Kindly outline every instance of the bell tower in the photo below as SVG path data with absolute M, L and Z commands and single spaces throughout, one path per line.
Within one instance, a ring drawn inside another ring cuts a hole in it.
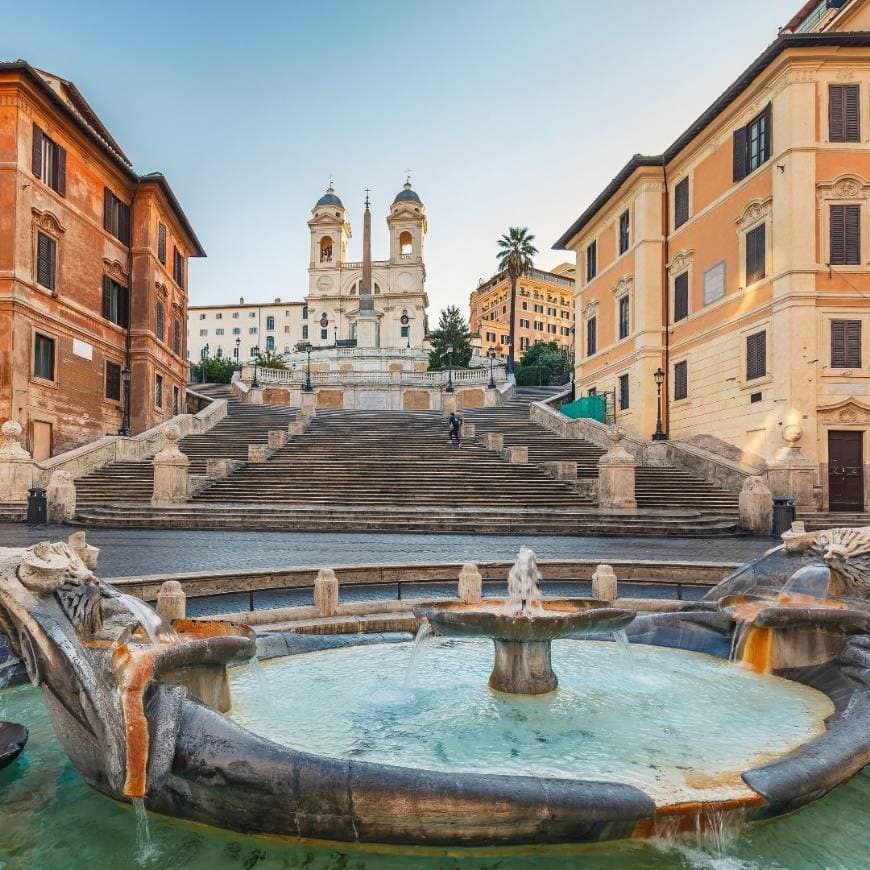
M 308 223 L 311 237 L 310 248 L 309 283 L 309 295 L 327 295 L 338 292 L 340 281 L 340 267 L 342 262 L 346 260 L 347 243 L 351 235 L 351 228 L 346 216 L 346 211 L 331 183 L 326 192 L 317 202 L 312 210 L 312 216 Z
M 425 207 L 408 179 L 393 201 L 387 221 L 390 232 L 390 264 L 424 265 L 424 240 L 427 229 Z

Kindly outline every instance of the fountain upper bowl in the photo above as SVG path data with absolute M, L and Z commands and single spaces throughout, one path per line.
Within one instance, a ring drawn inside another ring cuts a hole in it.
M 506 641 L 546 641 L 571 636 L 576 637 L 622 630 L 634 620 L 635 612 L 627 609 L 611 607 L 608 603 L 589 598 L 540 599 L 533 603 L 530 611 L 519 611 L 516 603 L 504 598 L 491 598 L 478 603 L 442 602 L 414 608 L 418 618 L 426 618 L 437 633 L 446 636 L 483 636 Z

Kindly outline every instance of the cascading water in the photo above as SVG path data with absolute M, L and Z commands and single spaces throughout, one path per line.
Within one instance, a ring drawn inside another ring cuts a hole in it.
M 136 819 L 136 861 L 141 867 L 150 863 L 159 856 L 159 848 L 152 837 L 146 808 L 143 798 L 137 798 L 132 801 Z
M 165 622 L 155 610 L 142 600 L 124 593 L 118 593 L 116 597 L 136 618 L 152 644 L 177 642 L 179 638 L 175 631 Z
M 624 629 L 612 632 L 612 637 L 620 652 L 624 657 L 630 661 L 633 661 L 634 656 L 632 651 L 631 644 L 626 631 Z
M 525 615 L 538 608 L 542 596 L 539 585 L 542 575 L 537 567 L 535 553 L 529 548 L 521 545 L 516 563 L 512 566 L 507 579 L 508 595 L 507 607 L 509 611 L 513 611 Z
M 416 634 L 405 671 L 403 682 L 403 687 L 407 687 L 411 681 L 415 667 L 424 650 L 434 636 L 434 633 L 429 622 L 424 620 L 421 624 Z

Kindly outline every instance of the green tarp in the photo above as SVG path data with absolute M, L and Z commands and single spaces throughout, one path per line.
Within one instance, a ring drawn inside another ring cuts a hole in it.
M 602 395 L 593 395 L 580 398 L 568 404 L 564 405 L 560 408 L 561 413 L 572 419 L 580 419 L 582 418 L 593 419 L 603 423 L 606 422 L 606 398 Z

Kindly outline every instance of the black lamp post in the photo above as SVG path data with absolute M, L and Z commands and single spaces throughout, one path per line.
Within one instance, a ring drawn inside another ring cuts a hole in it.
M 337 326 L 338 325 L 334 326 L 334 345 L 337 349 L 338 335 L 338 328 Z
M 446 348 L 448 355 L 448 381 L 445 390 L 448 393 L 453 393 L 454 389 L 452 379 L 452 355 L 454 350 L 454 346 L 451 342 Z
M 487 351 L 487 356 L 489 359 L 490 377 L 488 387 L 488 389 L 496 389 L 496 385 L 494 379 L 494 373 L 493 369 L 494 359 L 496 355 L 496 350 L 491 346 Z
M 305 382 L 303 386 L 303 391 L 309 393 L 313 391 L 311 380 L 310 359 L 312 346 L 310 342 L 303 347 L 307 354 L 307 362 Z
M 209 345 L 207 342 L 201 350 L 201 378 L 200 382 L 205 384 L 205 366 L 204 364 L 209 354 Z
M 130 395 L 131 371 L 126 365 L 121 371 L 122 383 L 122 396 L 123 400 L 122 425 L 119 431 L 119 435 L 127 437 L 131 436 L 130 417 Z
M 236 365 L 240 368 L 238 369 L 241 370 L 240 357 L 240 347 L 241 339 L 237 338 L 235 341 L 235 347 L 234 352 Z
M 656 441 L 667 440 L 667 433 L 662 430 L 662 387 L 665 375 L 660 366 L 654 374 L 654 378 L 657 389 L 657 419 L 656 430 L 652 436 L 652 440 Z
M 253 379 L 251 385 L 251 389 L 258 389 L 260 386 L 257 376 L 257 362 L 260 352 L 259 346 L 255 346 L 252 350 L 252 354 L 254 359 L 254 368 Z

